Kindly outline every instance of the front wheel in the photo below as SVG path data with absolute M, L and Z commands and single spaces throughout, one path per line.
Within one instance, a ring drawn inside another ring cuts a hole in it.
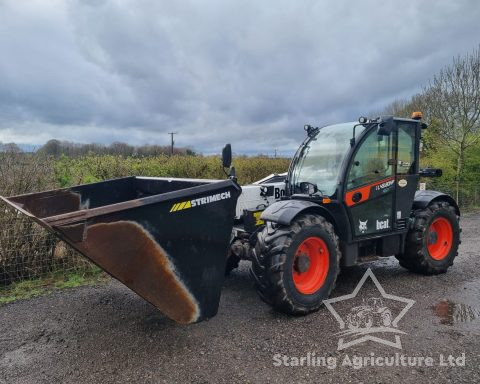
M 425 274 L 437 274 L 446 272 L 453 262 L 458 253 L 458 247 L 460 243 L 460 230 L 458 218 L 454 207 L 447 202 L 436 202 L 423 209 L 415 212 L 413 225 L 407 236 L 406 244 L 404 253 L 396 256 L 402 266 L 414 272 Z
M 252 262 L 251 273 L 260 296 L 263 300 L 279 311 L 291 314 L 305 314 L 318 310 L 323 302 L 330 294 L 334 286 L 339 270 L 340 251 L 338 238 L 331 223 L 321 216 L 310 214 L 306 214 L 297 218 L 288 226 L 277 226 L 267 225 L 259 235 Z

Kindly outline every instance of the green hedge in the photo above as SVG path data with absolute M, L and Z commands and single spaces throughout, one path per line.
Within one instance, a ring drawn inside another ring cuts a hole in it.
M 132 175 L 158 177 L 174 177 L 195 178 L 222 179 L 226 177 L 221 166 L 221 158 L 214 156 L 182 156 L 126 157 L 108 155 L 104 156 L 92 155 L 90 156 L 70 158 L 64 156 L 55 162 L 55 176 L 59 186 L 64 187 L 84 183 L 88 183 Z M 251 157 L 238 157 L 233 160 L 233 164 L 236 168 L 239 184 L 247 184 L 267 176 L 272 173 L 280 173 L 288 171 L 289 159 L 283 158 Z

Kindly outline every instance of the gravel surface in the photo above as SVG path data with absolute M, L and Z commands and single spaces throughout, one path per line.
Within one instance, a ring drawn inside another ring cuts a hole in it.
M 195 325 L 183 326 L 175 324 L 115 280 L 102 286 L 77 288 L 30 300 L 14 303 L 0 308 L 0 383 L 134 383 L 284 382 L 401 383 L 433 382 L 480 383 L 480 230 L 480 214 L 462 217 L 462 243 L 458 258 L 446 274 L 428 277 L 413 274 L 400 267 L 394 258 L 390 258 L 346 269 L 339 277 L 333 297 L 350 294 L 369 267 L 387 293 L 417 301 L 399 322 L 401 349 L 369 341 L 338 351 L 340 324 L 324 306 L 319 312 L 303 317 L 289 317 L 274 312 L 258 298 L 248 275 L 248 263 L 243 264 L 225 282 L 218 315 L 211 320 Z M 434 366 L 365 366 L 360 368 L 344 365 L 358 357 L 390 357 L 396 355 L 432 357 Z M 289 362 L 296 362 L 292 357 L 306 357 L 308 353 L 330 360 L 330 366 L 288 366 L 275 366 L 274 356 L 285 355 Z M 362 304 L 361 298 L 375 296 L 375 286 L 369 278 L 357 297 L 351 301 L 339 304 L 338 311 Z M 449 355 L 459 358 L 453 366 L 439 366 L 441 354 L 446 360 Z M 399 304 L 385 299 L 385 304 L 396 311 Z M 394 334 L 383 333 L 376 336 L 394 341 Z M 465 363 L 460 359 L 465 353 Z

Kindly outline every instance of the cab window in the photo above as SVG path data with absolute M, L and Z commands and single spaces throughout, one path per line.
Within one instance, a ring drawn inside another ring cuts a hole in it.
M 415 150 L 415 135 L 416 127 L 414 124 L 404 123 L 398 125 L 397 165 L 397 174 L 410 174 L 415 173 L 415 166 L 414 162 Z
M 377 135 L 376 130 L 372 130 L 367 136 L 356 153 L 350 168 L 347 184 L 347 189 L 351 189 L 380 180 L 393 175 L 393 166 L 389 160 L 393 158 L 392 153 L 392 146 L 393 134 L 388 136 Z

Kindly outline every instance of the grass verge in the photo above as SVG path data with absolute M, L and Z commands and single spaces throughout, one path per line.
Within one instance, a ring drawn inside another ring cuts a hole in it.
M 78 271 L 66 274 L 63 272 L 54 272 L 41 278 L 21 281 L 13 283 L 5 287 L 0 287 L 0 306 L 20 300 L 30 299 L 35 297 L 47 295 L 55 291 L 87 285 L 92 285 L 108 281 L 108 275 L 95 266 L 84 271 Z

